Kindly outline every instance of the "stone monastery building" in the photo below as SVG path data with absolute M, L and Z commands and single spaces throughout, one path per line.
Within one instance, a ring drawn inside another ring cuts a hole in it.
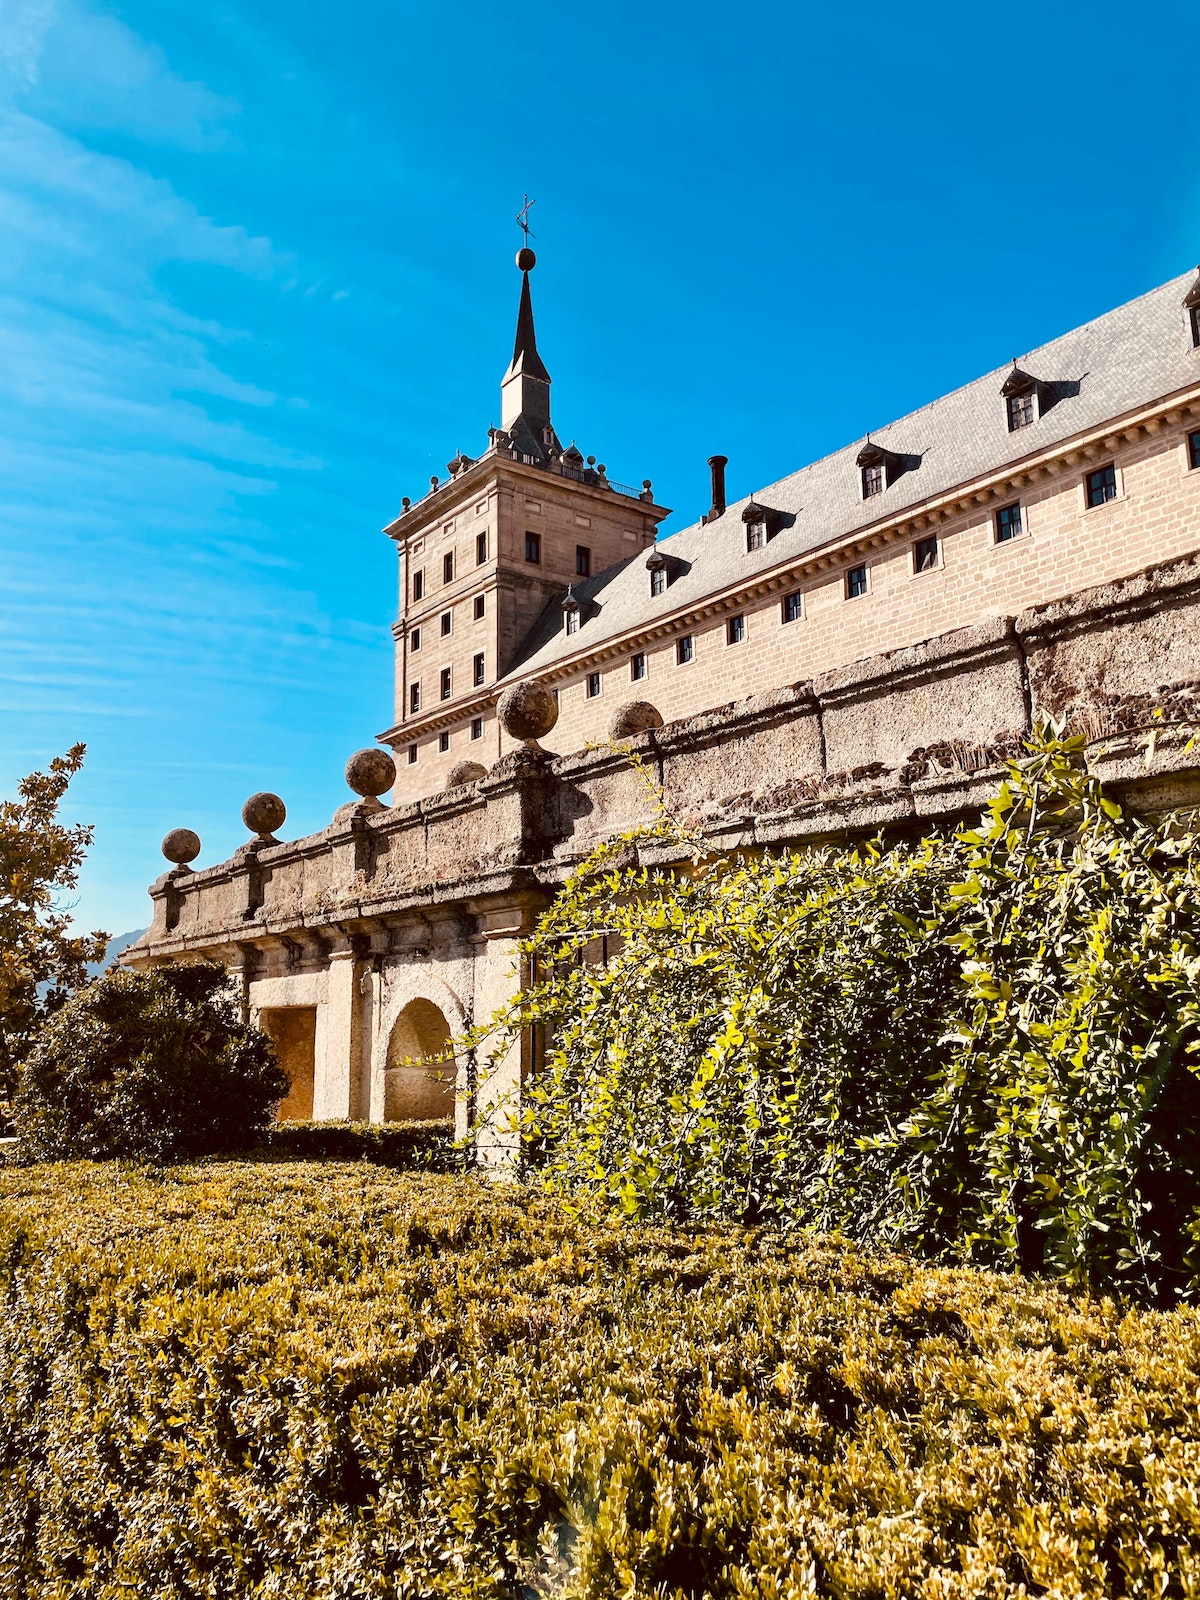
M 1041 718 L 1064 717 L 1090 740 L 1089 760 L 1135 806 L 1169 806 L 1200 795 L 1200 756 L 1185 749 L 1200 676 L 1200 275 L 1184 275 L 828 457 L 727 504 L 722 456 L 711 457 L 712 507 L 697 525 L 656 541 L 667 508 L 560 441 L 551 418 L 551 379 L 536 344 L 526 247 L 513 359 L 502 381 L 500 422 L 479 458 L 462 455 L 386 528 L 400 556 L 394 724 L 346 772 L 361 799 L 343 806 L 323 833 L 288 843 L 274 837 L 287 813 L 276 796 L 253 796 L 244 814 L 254 836 L 228 863 L 192 871 L 200 841 L 179 828 L 163 844 L 175 867 L 153 885 L 154 926 L 124 958 L 137 967 L 204 953 L 229 965 L 247 1007 L 273 1035 L 294 1085 L 283 1115 L 374 1119 L 447 1113 L 456 1098 L 449 1068 L 440 1082 L 408 1059 L 436 1055 L 468 1021 L 485 1018 L 522 980 L 518 940 L 573 865 L 601 839 L 645 819 L 653 802 L 626 758 L 635 749 L 660 782 L 669 805 L 724 851 L 931 826 L 977 808 L 997 782 L 997 764 Z M 526 1040 L 481 1089 L 472 1062 L 458 1064 L 460 1116 L 474 1095 L 514 1094 L 531 1063 Z M 1166 725 L 1148 767 L 1144 731 Z

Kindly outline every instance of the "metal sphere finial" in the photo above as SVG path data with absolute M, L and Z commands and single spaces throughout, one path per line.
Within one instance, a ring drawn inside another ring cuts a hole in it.
M 517 267 L 523 272 L 531 271 L 536 265 L 536 256 L 534 251 L 526 245 L 517 251 L 515 259 Z

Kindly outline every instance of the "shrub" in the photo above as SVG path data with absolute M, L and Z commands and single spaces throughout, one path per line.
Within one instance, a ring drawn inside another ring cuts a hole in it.
M 540 981 L 466 1042 L 498 1057 L 521 1029 L 536 1027 L 547 1041 L 544 1070 L 527 1089 L 522 1131 L 527 1159 L 551 1189 L 639 1216 L 714 1217 L 836 1229 L 861 1242 L 1059 1274 L 1081 1284 L 1167 1298 L 1196 1281 L 1191 1230 L 1200 1200 L 1200 860 L 1195 839 L 1174 822 L 1130 818 L 1080 766 L 1080 744 L 1047 733 L 1010 772 L 979 827 L 911 842 L 710 861 L 686 832 L 664 819 L 649 840 L 686 858 L 687 870 L 637 864 L 645 833 L 614 842 L 576 873 L 523 948 Z M 605 964 L 582 960 L 606 941 Z
M 1180 1597 L 1200 1593 L 1200 1534 L 1194 1509 L 1200 1442 L 1200 1311 L 1131 1312 L 1053 1287 L 967 1269 L 936 1268 L 764 1230 L 588 1226 L 538 1195 L 466 1179 L 395 1175 L 367 1166 L 209 1164 L 141 1174 L 112 1165 L 0 1171 L 0 1535 L 5 1595 L 216 1600 L 286 1594 L 312 1600 L 515 1600 L 554 1595 L 582 1600 L 789 1600 L 833 1594 L 844 1600 Z
M 453 1119 L 435 1119 L 394 1123 L 334 1122 L 279 1122 L 267 1127 L 261 1135 L 261 1153 L 273 1158 L 294 1161 L 334 1160 L 339 1161 L 368 1161 L 385 1168 L 442 1172 L 462 1171 L 467 1164 L 467 1153 L 456 1148 Z
M 252 1144 L 289 1087 L 265 1034 L 241 1022 L 222 967 L 210 962 L 190 962 L 140 972 L 112 970 L 70 1000 L 42 1030 L 38 1044 L 21 1071 L 14 1111 L 22 1157 L 35 1160 L 131 1158 L 165 1161 L 229 1151 Z

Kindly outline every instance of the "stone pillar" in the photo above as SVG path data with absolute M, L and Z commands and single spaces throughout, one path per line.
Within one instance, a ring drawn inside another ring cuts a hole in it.
M 365 1114 L 360 1106 L 363 1039 L 363 1009 L 362 978 L 371 968 L 357 936 L 348 940 L 343 937 L 328 958 L 327 999 L 324 1007 L 323 1028 L 318 1029 L 318 1056 L 315 1075 L 313 1115 L 315 1120 L 346 1120 Z
M 460 1138 L 467 1132 L 467 1120 L 473 1111 L 477 1127 L 476 1151 L 479 1164 L 498 1173 L 514 1169 L 520 1151 L 515 1122 L 520 1113 L 523 1086 L 536 1065 L 535 1057 L 540 1043 L 526 1030 L 500 1055 L 490 1055 L 487 1041 L 476 1053 L 474 1107 L 461 1095 L 456 1119 Z M 530 982 L 528 964 L 519 943 L 535 921 L 539 905 L 529 902 L 487 912 L 480 917 L 475 980 L 474 1015 L 482 1023 Z

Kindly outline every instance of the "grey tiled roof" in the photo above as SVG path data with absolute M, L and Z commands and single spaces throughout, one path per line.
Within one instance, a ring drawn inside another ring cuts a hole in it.
M 1000 390 L 1012 367 L 999 368 L 870 435 L 873 443 L 918 461 L 879 496 L 863 502 L 857 457 L 862 439 L 732 504 L 718 521 L 694 525 L 661 539 L 656 547 L 672 560 L 672 579 L 663 595 L 651 598 L 644 552 L 574 585 L 581 607 L 579 632 L 566 637 L 558 602 L 550 603 L 531 633 L 511 680 L 538 672 L 579 651 L 596 649 L 611 637 L 705 601 L 712 594 L 930 499 L 1200 381 L 1200 351 L 1193 349 L 1182 301 L 1196 277 L 1194 270 L 1018 358 L 1020 368 L 1048 387 L 1049 406 L 1031 426 L 1010 434 Z M 795 517 L 763 549 L 747 554 L 741 513 L 751 499 Z

